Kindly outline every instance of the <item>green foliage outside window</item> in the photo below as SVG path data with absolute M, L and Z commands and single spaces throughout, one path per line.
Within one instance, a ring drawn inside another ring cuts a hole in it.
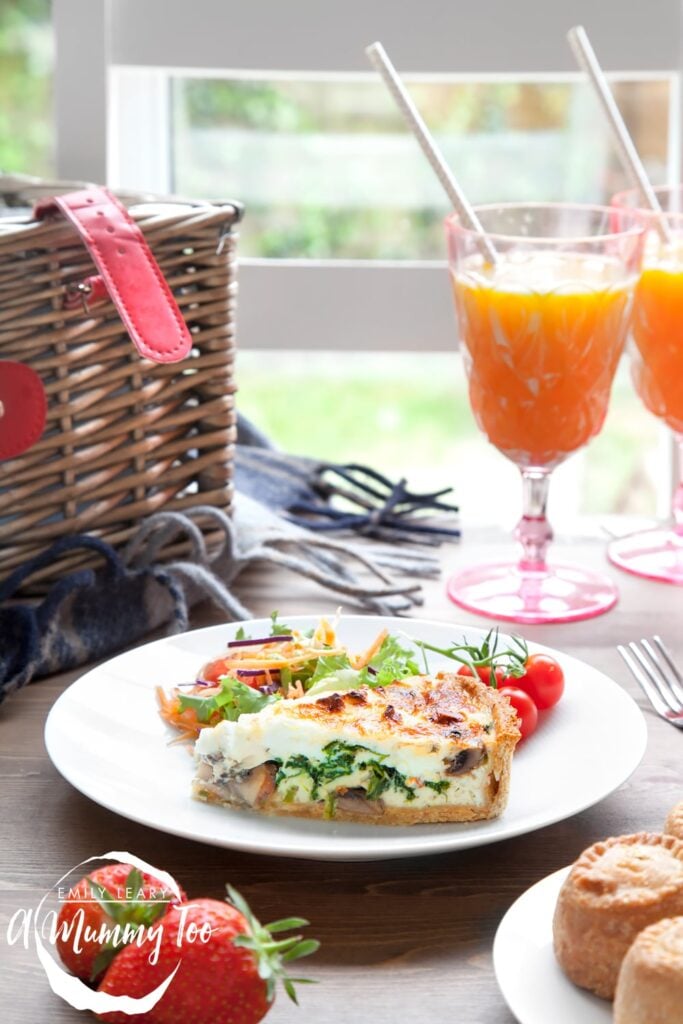
M 2 100 L 0 107 L 0 171 L 45 175 L 53 174 L 53 134 L 51 102 L 53 51 L 50 0 L 6 0 L 0 6 L 0 93 Z

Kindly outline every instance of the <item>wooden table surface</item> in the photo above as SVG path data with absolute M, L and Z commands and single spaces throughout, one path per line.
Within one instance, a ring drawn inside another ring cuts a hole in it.
M 643 581 L 612 570 L 605 563 L 603 546 L 591 540 L 561 546 L 560 554 L 603 567 L 618 580 L 622 598 L 614 611 L 585 623 L 527 628 L 524 635 L 578 656 L 617 679 L 642 706 L 650 732 L 646 756 L 632 778 L 610 797 L 578 816 L 525 836 L 477 849 L 431 857 L 363 863 L 335 863 L 278 859 L 224 850 L 169 836 L 121 818 L 84 798 L 61 778 L 47 758 L 43 741 L 44 721 L 53 702 L 78 673 L 72 672 L 31 685 L 0 708 L 0 758 L 3 803 L 0 872 L 0 1018 L 7 1024 L 65 1024 L 88 1019 L 53 996 L 34 951 L 6 944 L 6 923 L 17 908 L 34 906 L 60 875 L 85 858 L 110 849 L 128 850 L 173 874 L 191 895 L 222 897 L 226 880 L 243 892 L 263 921 L 295 912 L 312 920 L 311 934 L 323 940 L 321 951 L 306 964 L 306 972 L 320 983 L 302 989 L 299 1010 L 281 995 L 267 1019 L 272 1024 L 416 1024 L 457 1021 L 461 1024 L 510 1024 L 513 1020 L 498 990 L 492 968 L 491 947 L 497 924 L 511 903 L 531 884 L 573 860 L 588 844 L 608 835 L 660 829 L 670 806 L 683 797 L 683 736 L 652 714 L 615 652 L 616 643 L 660 632 L 683 664 L 683 589 Z M 240 580 L 239 596 L 259 616 L 276 607 L 283 614 L 329 612 L 338 603 L 313 585 L 282 573 L 258 568 Z M 421 616 L 454 623 L 481 622 L 449 604 L 440 581 L 427 584 Z M 497 545 L 467 537 L 461 546 L 443 550 L 444 569 L 498 554 Z M 220 621 L 209 609 L 201 609 L 192 625 Z M 577 735 L 577 756 L 581 757 L 581 737 Z

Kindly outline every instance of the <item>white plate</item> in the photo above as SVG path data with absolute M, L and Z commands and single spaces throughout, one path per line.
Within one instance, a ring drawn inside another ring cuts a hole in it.
M 65 778 L 87 796 L 116 813 L 158 829 L 215 845 L 275 855 L 338 860 L 378 859 L 427 854 L 482 845 L 525 833 L 571 816 L 603 799 L 627 779 L 642 758 L 646 742 L 646 725 L 637 704 L 615 682 L 587 664 L 555 651 L 567 677 L 565 695 L 556 707 L 543 715 L 538 730 L 514 755 L 510 802 L 500 819 L 480 822 L 394 827 L 263 816 L 200 803 L 189 798 L 193 764 L 186 746 L 169 744 L 171 732 L 158 715 L 153 688 L 160 684 L 167 687 L 194 679 L 200 666 L 220 653 L 234 636 L 236 624 L 206 628 L 156 641 L 116 657 L 82 676 L 58 699 L 47 720 L 45 739 L 50 758 Z M 383 627 L 444 647 L 465 635 L 471 642 L 480 643 L 485 630 L 442 623 L 364 616 L 342 617 L 340 635 L 352 650 L 364 650 Z M 268 635 L 268 619 L 243 624 L 251 635 Z M 316 624 L 316 617 L 287 617 L 287 622 L 304 629 Z M 430 654 L 430 670 L 453 666 L 454 662 Z M 530 650 L 550 650 L 531 644 Z
M 495 974 L 505 1000 L 521 1024 L 591 1024 L 612 1024 L 612 1004 L 576 987 L 563 973 L 554 956 L 552 938 L 552 920 L 560 888 L 571 868 L 564 868 L 545 878 L 526 891 L 510 908 L 498 928 L 494 942 L 493 957 Z

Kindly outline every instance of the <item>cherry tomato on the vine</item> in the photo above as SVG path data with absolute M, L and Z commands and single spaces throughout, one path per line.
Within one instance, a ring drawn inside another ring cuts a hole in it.
M 526 739 L 535 731 L 538 721 L 538 710 L 532 698 L 524 691 L 516 687 L 504 686 L 499 692 L 505 695 L 516 712 L 519 720 L 519 725 L 522 739 Z
M 230 669 L 230 663 L 225 659 L 219 659 L 209 663 L 202 668 L 200 675 L 203 680 L 210 683 L 218 683 L 221 677 L 228 675 L 234 675 L 234 667 Z M 257 675 L 241 677 L 240 681 L 253 688 L 259 688 L 269 681 L 265 673 Z
M 201 671 L 201 676 L 205 681 L 217 683 L 220 678 L 229 673 L 224 659 L 219 659 L 204 666 Z
M 480 666 L 476 668 L 477 674 L 481 681 L 487 685 L 491 685 L 491 666 Z M 496 686 L 499 688 L 503 685 L 506 678 L 506 674 L 504 669 L 499 667 L 494 669 L 495 673 Z M 461 675 L 472 676 L 472 669 L 467 665 L 462 665 L 457 672 Z
M 539 710 L 545 710 L 555 705 L 560 699 L 564 690 L 564 673 L 557 661 L 548 655 L 540 654 L 531 654 L 526 661 L 524 674 L 515 680 L 515 686 L 529 695 Z

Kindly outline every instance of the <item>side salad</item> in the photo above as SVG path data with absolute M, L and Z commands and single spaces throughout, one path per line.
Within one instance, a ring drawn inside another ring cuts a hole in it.
M 204 665 L 196 679 L 166 692 L 161 686 L 156 689 L 161 718 L 180 732 L 179 741 L 195 739 L 203 728 L 214 726 L 223 720 L 235 721 L 241 714 L 258 712 L 273 702 L 367 686 L 376 688 L 413 675 L 429 674 L 429 651 L 458 663 L 458 674 L 474 676 L 506 693 L 518 715 L 523 738 L 536 730 L 539 709 L 551 708 L 560 698 L 564 687 L 563 671 L 556 660 L 542 654 L 529 655 L 525 641 L 518 637 L 501 637 L 496 629 L 489 631 L 480 647 L 464 642 L 441 648 L 409 637 L 390 634 L 386 629 L 380 631 L 365 652 L 353 653 L 339 639 L 336 626 L 323 617 L 314 629 L 302 631 L 280 622 L 277 611 L 272 613 L 269 634 L 253 638 L 240 628 L 222 656 Z

